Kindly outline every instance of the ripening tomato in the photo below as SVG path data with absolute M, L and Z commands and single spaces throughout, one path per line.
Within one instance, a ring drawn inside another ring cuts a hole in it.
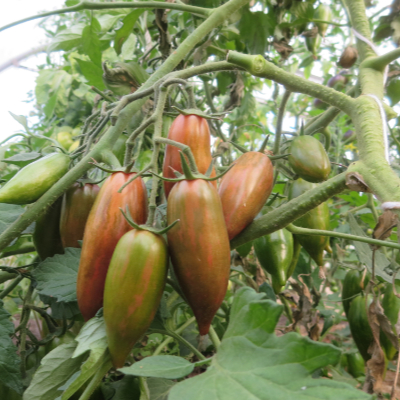
M 77 293 L 78 305 L 85 320 L 91 319 L 102 306 L 104 285 L 109 264 L 116 245 L 121 237 L 132 228 L 121 213 L 120 208 L 125 209 L 127 205 L 133 219 L 137 224 L 144 224 L 147 218 L 147 193 L 143 180 L 139 177 L 125 188 L 121 193 L 117 193 L 121 186 L 134 176 L 134 173 L 128 174 L 121 172 L 116 172 L 106 179 L 89 214 L 84 233 L 82 250 L 77 282 Z
M 201 335 L 207 334 L 211 323 L 224 298 L 227 289 L 230 271 L 230 244 L 224 220 L 221 202 L 214 186 L 209 182 L 199 179 L 188 181 L 184 180 L 176 184 L 170 193 L 167 209 L 167 219 L 169 224 L 179 219 L 179 223 L 167 232 L 170 253 L 175 273 L 184 294 L 196 317 Z
M 191 148 L 199 172 L 203 174 L 207 171 L 212 161 L 210 146 L 210 134 L 207 120 L 201 117 L 194 115 L 179 115 L 172 124 L 168 134 L 168 139 L 187 145 Z M 165 149 L 165 153 L 163 167 L 163 176 L 167 178 L 176 178 L 174 170 L 183 173 L 178 147 L 167 145 Z M 176 183 L 163 181 L 166 198 L 175 184 Z M 211 176 L 215 176 L 215 170 L 213 170 Z
M 263 207 L 272 190 L 273 184 L 273 166 L 268 156 L 259 152 L 246 152 L 236 162 L 234 166 L 223 176 L 218 192 L 220 196 L 229 237 L 230 240 L 240 233 L 244 228 L 250 224 Z

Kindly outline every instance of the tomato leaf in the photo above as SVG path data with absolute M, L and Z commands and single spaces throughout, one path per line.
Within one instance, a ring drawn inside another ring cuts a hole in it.
M 123 20 L 123 25 L 116 33 L 114 41 L 114 47 L 118 55 L 121 53 L 122 45 L 132 32 L 134 26 L 140 16 L 145 10 L 134 10 L 126 16 Z
M 172 388 L 168 400 L 186 399 L 199 400 L 214 398 L 221 400 L 237 400 L 247 398 L 267 400 L 272 398 L 285 400 L 318 399 L 331 399 L 336 398 L 357 400 L 372 398 L 368 395 L 346 384 L 325 379 L 313 379 L 310 375 L 319 368 L 338 362 L 341 354 L 340 350 L 332 345 L 315 342 L 294 332 L 278 337 L 273 333 L 284 307 L 264 298 L 264 294 L 258 294 L 246 286 L 236 293 L 232 306 L 230 323 L 212 363 L 205 373 L 178 383 Z
M 81 250 L 74 248 L 67 248 L 64 255 L 57 255 L 48 258 L 40 264 L 35 270 L 33 274 L 38 283 L 37 289 L 40 294 L 53 297 L 58 301 L 69 302 L 76 301 L 76 291 L 77 273 L 79 266 L 80 256 Z
M 101 67 L 97 65 L 91 61 L 85 61 L 78 58 L 75 59 L 78 63 L 83 75 L 88 81 L 88 85 L 94 86 L 101 90 L 105 90 L 105 86 L 102 77 L 103 72 Z
M 65 385 L 72 376 L 78 372 L 85 357 L 84 355 L 74 358 L 71 357 L 77 345 L 75 341 L 74 341 L 60 345 L 44 357 L 39 368 L 34 375 L 31 384 L 24 393 L 23 400 L 54 400 L 62 393 L 58 390 Z
M 122 373 L 137 376 L 173 379 L 178 379 L 188 375 L 194 370 L 194 364 L 180 357 L 174 356 L 165 355 L 161 356 L 156 356 L 148 357 L 130 366 L 119 369 Z
M 2 203 L 0 203 L 0 234 L 3 232 L 24 212 L 24 208 L 22 206 Z
M 8 158 L 0 160 L 3 162 L 16 165 L 20 167 L 23 167 L 40 158 L 42 154 L 35 152 L 32 152 L 28 153 L 20 153 Z
M 92 18 L 91 24 L 85 27 L 82 32 L 82 43 L 83 53 L 88 55 L 91 60 L 96 66 L 101 67 L 101 56 L 102 58 L 100 47 L 100 41 L 97 35 L 101 28 L 99 23 L 96 18 Z
M 3 309 L 3 303 L 0 299 L 0 382 L 4 385 L 12 389 L 18 393 L 22 393 L 23 387 L 20 372 L 20 359 L 16 353 L 17 349 L 11 340 L 10 335 L 14 334 L 14 326 L 10 319 L 10 315 L 7 311 Z
M 74 339 L 79 343 L 74 353 L 73 357 L 77 357 L 83 354 L 88 351 L 94 352 L 100 354 L 107 348 L 107 339 L 106 335 L 104 319 L 101 317 L 94 317 L 87 322 L 81 330 L 77 337 Z

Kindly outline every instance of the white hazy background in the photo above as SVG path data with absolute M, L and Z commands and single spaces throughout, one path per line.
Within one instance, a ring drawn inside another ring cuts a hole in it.
M 15 114 L 27 116 L 29 121 L 29 114 L 33 109 L 33 103 L 27 103 L 27 92 L 34 91 L 37 74 L 36 66 L 45 63 L 46 53 L 40 53 L 20 62 L 24 68 L 13 66 L 0 73 L 0 141 L 16 132 L 21 130 L 21 126 L 10 116 L 9 111 Z M 42 20 L 39 19 L 18 25 L 0 33 L 0 65 L 13 58 L 42 44 L 48 43 L 49 39 L 45 35 L 44 30 L 38 27 L 38 23 Z M 17 20 L 44 12 L 64 7 L 64 0 L 13 0 L 3 4 L 2 13 L 0 13 L 0 27 Z M 368 9 L 368 16 L 372 15 L 378 10 L 392 3 L 392 0 L 379 0 L 376 7 Z M 390 10 L 386 10 L 380 15 L 387 15 Z M 389 51 L 391 46 L 384 50 Z M 317 73 L 314 68 L 313 74 Z

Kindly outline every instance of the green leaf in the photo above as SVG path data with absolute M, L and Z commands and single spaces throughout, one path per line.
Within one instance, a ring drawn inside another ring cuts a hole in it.
M 52 297 L 39 294 L 40 298 L 43 302 L 51 307 L 51 313 L 53 318 L 58 319 L 71 319 L 75 316 L 80 314 L 80 312 L 77 301 L 67 302 L 60 302 L 56 299 Z
M 54 112 L 57 100 L 57 93 L 54 93 L 49 99 L 46 104 L 43 110 L 47 118 L 50 119 L 52 116 Z
M 92 62 L 97 66 L 101 68 L 101 56 L 102 58 L 100 47 L 101 46 L 100 41 L 97 35 L 101 28 L 100 23 L 94 18 L 92 18 L 91 25 L 86 26 L 83 30 L 82 35 L 82 45 L 83 53 L 88 55 Z
M 60 31 L 52 40 L 47 50 L 50 52 L 60 50 L 68 51 L 80 45 L 81 40 L 82 32 L 86 25 L 82 23 L 75 25 L 69 29 L 65 29 Z
M 350 385 L 325 379 L 314 379 L 309 375 L 318 369 L 339 362 L 341 351 L 332 345 L 313 341 L 294 332 L 277 337 L 274 332 L 283 307 L 269 300 L 265 300 L 263 294 L 258 294 L 250 288 L 246 287 L 236 292 L 231 310 L 230 323 L 211 365 L 205 373 L 178 383 L 171 389 L 168 400 L 180 400 L 184 399 L 199 400 L 217 399 L 224 400 L 261 399 L 290 400 L 333 399 L 350 400 L 372 399 L 369 395 L 351 387 Z
M 77 274 L 79 265 L 81 249 L 71 248 L 66 248 L 64 254 L 48 258 L 38 265 L 33 274 L 38 283 L 37 287 L 38 293 L 52 297 L 53 297 L 59 301 L 67 302 L 76 301 L 76 290 Z
M 121 17 L 121 15 L 117 15 L 106 14 L 99 16 L 97 19 L 101 26 L 101 30 L 102 32 L 106 32 L 112 28 L 115 24 Z
M 178 379 L 188 375 L 194 370 L 194 364 L 180 357 L 165 355 L 163 356 L 156 356 L 148 357 L 130 366 L 119 369 L 122 373 L 137 376 L 173 379 Z
M 80 369 L 82 363 L 85 359 L 84 355 L 75 358 L 71 358 L 77 344 L 74 340 L 68 343 L 60 345 L 43 358 L 40 366 L 34 375 L 31 384 L 24 393 L 23 400 L 55 400 L 60 394 L 59 388 L 66 384 L 71 377 Z
M 122 45 L 132 32 L 135 24 L 140 16 L 145 11 L 137 9 L 128 14 L 123 20 L 123 24 L 121 28 L 116 31 L 114 42 L 114 46 L 117 54 L 121 54 Z
M 170 380 L 159 378 L 150 378 L 146 380 L 146 382 L 150 392 L 150 399 L 153 400 L 167 400 L 168 398 L 169 393 L 171 389 L 176 383 L 176 382 Z
M 131 376 L 125 376 L 120 380 L 112 382 L 107 382 L 102 384 L 102 392 L 105 399 L 110 400 L 140 400 L 140 389 L 138 380 L 139 379 Z M 150 389 L 150 400 L 157 400 L 153 395 Z
M 89 351 L 96 353 L 101 354 L 107 346 L 107 339 L 106 335 L 104 319 L 102 318 L 94 317 L 87 322 L 81 330 L 77 337 L 74 339 L 79 343 L 74 353 L 74 357 L 77 357 Z
M 104 90 L 105 86 L 102 77 L 103 72 L 101 67 L 97 66 L 97 65 L 90 61 L 85 61 L 77 58 L 76 60 L 78 63 L 83 75 L 88 81 L 88 85 L 94 86 L 100 90 Z
M 132 60 L 134 57 L 134 52 L 136 45 L 137 40 L 135 35 L 134 34 L 130 34 L 125 42 L 123 43 L 121 51 L 121 56 L 123 60 Z
M 66 0 L 65 4 L 68 8 L 69 7 L 76 5 L 80 3 L 80 0 Z
M 25 131 L 29 131 L 29 130 L 26 117 L 22 115 L 17 115 L 9 111 L 9 114 L 19 123 L 25 128 Z
M 353 244 L 356 250 L 357 255 L 361 263 L 366 265 L 367 269 L 372 273 L 372 251 L 370 247 L 367 243 L 357 242 L 359 241 L 353 241 Z M 385 257 L 385 255 L 378 250 L 375 253 L 375 274 L 381 277 L 386 281 L 391 283 L 393 278 L 384 271 L 390 265 L 390 261 Z M 351 233 L 358 236 L 364 237 L 368 237 L 363 230 L 358 224 L 355 218 L 352 214 L 348 214 L 348 217 Z
M 3 162 L 16 165 L 20 167 L 23 167 L 27 165 L 41 157 L 41 154 L 36 152 L 32 152 L 28 153 L 20 153 L 6 159 L 0 160 Z
M 260 11 L 256 12 L 245 11 L 243 14 L 239 24 L 241 38 L 246 44 L 250 54 L 259 54 L 263 55 L 265 53 L 268 43 L 268 37 L 273 34 L 276 24 L 276 20 L 269 15 Z
M 10 204 L 0 203 L 0 234 L 4 232 L 21 214 L 25 211 L 24 208 L 18 205 L 14 205 Z
M 20 372 L 20 359 L 16 353 L 17 349 L 10 337 L 14 332 L 14 326 L 10 319 L 10 315 L 7 311 L 3 309 L 3 303 L 0 299 L 0 383 L 12 389 L 18 393 L 22 393 L 23 387 Z
M 397 80 L 391 80 L 390 83 L 387 88 L 387 96 L 389 97 L 391 104 L 392 107 L 400 101 L 400 80 L 396 79 Z

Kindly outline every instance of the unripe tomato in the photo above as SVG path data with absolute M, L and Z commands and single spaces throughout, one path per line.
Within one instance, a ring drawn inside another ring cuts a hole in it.
M 184 180 L 176 184 L 170 193 L 167 208 L 167 219 L 169 225 L 179 218 L 180 222 L 168 231 L 168 243 L 173 266 L 176 275 L 183 292 L 196 317 L 201 335 L 207 334 L 211 323 L 224 298 L 227 289 L 230 271 L 230 246 L 221 203 L 217 192 L 212 183 L 199 179 L 189 181 Z
M 179 115 L 172 124 L 168 135 L 168 139 L 188 145 L 191 149 L 199 172 L 203 174 L 207 171 L 212 161 L 210 146 L 210 134 L 207 120 L 201 117 L 194 115 Z M 176 178 L 173 170 L 183 173 L 178 147 L 167 145 L 165 149 L 165 153 L 163 167 L 163 176 L 167 178 Z M 175 184 L 176 183 L 163 181 L 166 198 Z M 211 175 L 215 177 L 215 169 Z
M 56 254 L 63 254 L 64 250 L 62 244 L 59 226 L 60 220 L 62 201 L 61 197 L 53 203 L 44 214 L 37 219 L 35 225 L 35 229 L 32 236 L 33 242 L 40 257 L 44 261 L 47 257 L 52 257 Z
M 297 226 L 305 228 L 323 230 L 330 230 L 330 222 L 329 209 L 327 203 L 323 203 L 308 212 L 304 215 L 292 223 Z M 296 238 L 316 263 L 319 267 L 323 265 L 323 253 L 329 238 L 325 236 L 295 235 Z M 299 196 L 309 190 L 317 186 L 318 185 L 307 182 L 301 179 L 298 179 L 293 183 L 289 193 L 289 200 Z
M 314 19 L 325 21 L 329 21 L 328 22 L 332 20 L 332 13 L 331 9 L 328 5 L 320 4 L 314 13 Z M 321 36 L 325 36 L 327 30 L 329 25 L 328 23 L 321 22 L 317 22 L 316 24 L 318 28 L 319 33 Z
M 331 166 L 329 158 L 322 144 L 312 136 L 302 135 L 293 140 L 289 151 L 291 154 L 288 158 L 289 163 L 294 172 L 306 181 L 315 183 L 324 181 L 328 178 L 331 171 Z
M 75 339 L 75 335 L 71 332 L 70 331 L 66 331 L 63 336 L 55 337 L 49 342 L 45 345 L 46 353 L 46 354 L 50 352 L 62 344 L 68 343 L 73 341 Z
M 73 141 L 71 133 L 63 131 L 57 134 L 57 140 L 65 149 L 69 149 L 73 143 Z
M 107 274 L 104 291 L 104 317 L 111 359 L 115 368 L 121 368 L 134 345 L 146 331 L 150 325 L 157 311 L 165 285 L 168 265 L 168 255 L 167 246 L 164 239 L 160 236 L 147 231 L 134 229 L 122 236 L 117 245 L 113 254 Z
M 60 232 L 63 248 L 70 247 L 80 248 L 78 240 L 82 240 L 86 223 L 88 216 L 100 189 L 98 185 L 89 183 L 83 185 L 76 183 L 63 194 L 60 221 Z
M 251 223 L 264 205 L 272 190 L 273 184 L 273 167 L 269 157 L 264 154 L 257 152 L 248 152 L 240 156 L 233 167 L 223 176 L 218 192 L 220 196 L 229 237 L 230 240 L 240 233 L 243 229 Z
M 124 209 L 128 206 L 133 219 L 138 224 L 144 224 L 147 218 L 147 193 L 143 180 L 139 177 L 125 188 L 121 193 L 117 193 L 121 186 L 134 176 L 134 173 L 128 174 L 121 172 L 116 172 L 107 178 L 102 187 L 89 214 L 85 229 L 80 263 L 77 281 L 77 293 L 78 305 L 85 320 L 91 319 L 102 306 L 104 285 L 109 264 L 116 245 L 121 237 L 132 228 L 121 213 L 120 208 Z
M 80 144 L 79 140 L 77 140 L 73 142 L 71 146 L 70 146 L 68 150 L 70 153 L 74 151 L 79 147 L 79 142 Z
M 29 164 L 23 168 L 0 189 L 0 203 L 19 204 L 28 204 L 34 202 L 40 197 L 67 172 L 70 161 L 69 157 L 61 153 L 52 153 L 34 162 Z

